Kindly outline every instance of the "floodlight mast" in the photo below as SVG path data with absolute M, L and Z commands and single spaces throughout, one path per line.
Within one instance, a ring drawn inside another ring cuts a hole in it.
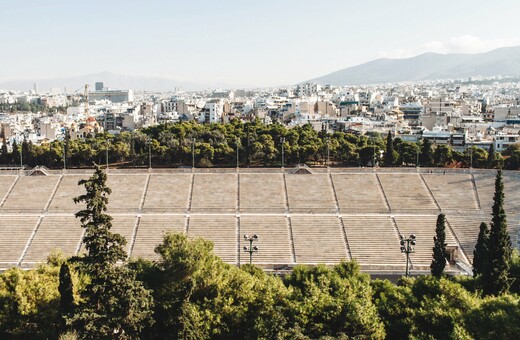
M 257 246 L 253 246 L 253 242 L 258 241 L 259 237 L 257 234 L 254 234 L 254 235 L 250 237 L 249 235 L 245 234 L 244 236 L 244 240 L 247 241 L 249 241 L 249 247 L 245 246 L 243 248 L 244 252 L 250 253 L 249 254 L 249 264 L 252 264 L 252 257 L 253 253 L 258 252 L 259 248 Z
M 401 253 L 405 253 L 406 255 L 406 269 L 405 276 L 407 277 L 409 276 L 409 272 L 410 254 L 415 252 L 414 247 L 416 244 L 416 236 L 415 234 L 411 234 L 408 238 L 404 238 L 401 234 L 400 237 L 400 247 Z

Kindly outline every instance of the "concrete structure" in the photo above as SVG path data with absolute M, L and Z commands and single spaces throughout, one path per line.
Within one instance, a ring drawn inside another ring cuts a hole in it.
M 370 169 L 313 169 L 313 174 L 293 174 L 291 168 L 283 172 L 275 169 L 194 169 L 173 169 L 161 172 L 110 170 L 107 184 L 112 190 L 108 211 L 114 218 L 114 230 L 127 238 L 129 255 L 157 259 L 152 249 L 161 241 L 163 233 L 169 230 L 184 233 L 191 237 L 204 237 L 214 242 L 216 254 L 233 265 L 248 262 L 241 251 L 242 234 L 260 234 L 259 252 L 253 256 L 253 263 L 268 269 L 290 268 L 296 264 L 337 263 L 344 259 L 357 259 L 365 272 L 393 275 L 403 273 L 405 264 L 404 257 L 399 251 L 399 235 L 417 234 L 416 254 L 412 254 L 412 273 L 428 273 L 437 213 L 446 213 L 448 222 L 447 240 L 454 257 L 448 269 L 452 272 L 464 272 L 471 264 L 472 254 L 481 221 L 489 222 L 494 186 L 495 171 L 463 171 L 451 169 L 416 170 L 403 168 L 374 172 Z M 67 171 L 64 175 L 59 171 L 46 171 L 47 176 L 30 176 L 31 171 L 0 174 L 0 241 L 0 255 L 0 268 L 12 266 L 31 267 L 44 260 L 53 248 L 62 248 L 67 255 L 77 254 L 82 248 L 81 240 L 82 230 L 74 214 L 80 208 L 72 202 L 72 198 L 82 193 L 84 188 L 77 186 L 79 179 L 88 177 L 92 171 Z M 520 203 L 516 198 L 520 188 L 520 173 L 505 171 L 504 178 L 509 231 L 513 242 L 517 247 L 520 218 Z
M 89 92 L 89 97 L 90 101 L 96 101 L 107 100 L 113 103 L 117 103 L 132 102 L 134 101 L 134 95 L 133 90 L 116 90 L 104 89 L 97 91 Z

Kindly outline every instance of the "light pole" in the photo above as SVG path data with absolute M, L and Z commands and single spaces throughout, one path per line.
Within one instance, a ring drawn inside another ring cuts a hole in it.
M 420 166 L 419 165 L 419 155 L 420 147 L 418 144 L 418 148 L 416 150 L 416 167 Z
M 66 170 L 66 143 L 64 140 L 63 147 L 63 169 Z
M 195 138 L 192 138 L 192 168 L 195 168 L 195 147 L 194 149 L 195 145 Z
M 282 159 L 281 167 L 283 170 L 284 166 L 284 149 L 285 137 L 281 137 L 280 139 L 281 147 L 282 153 L 281 151 Z
M 240 140 L 237 136 L 236 139 L 236 167 L 238 170 L 239 166 L 239 142 Z
M 148 137 L 147 139 L 148 151 L 148 168 L 151 169 L 151 145 L 152 141 L 151 138 Z
M 400 237 L 401 253 L 405 253 L 406 255 L 406 269 L 405 276 L 408 277 L 409 275 L 409 271 L 410 253 L 414 253 L 415 252 L 414 247 L 416 244 L 416 236 L 415 234 L 411 234 L 408 238 L 405 239 L 401 234 Z
M 470 138 L 470 143 L 471 141 L 470 146 L 470 171 L 472 170 L 473 156 L 473 138 Z
M 108 171 L 109 167 L 109 148 L 110 142 L 107 138 L 106 143 L 106 168 Z
M 23 168 L 23 144 L 22 142 L 20 149 L 20 167 Z
M 66 160 L 67 142 L 67 130 L 65 127 L 64 131 L 63 148 L 63 169 L 66 170 Z
M 330 161 L 330 137 L 327 137 L 326 141 L 327 143 L 327 161 L 326 166 L 329 167 Z
M 373 151 L 373 158 L 372 167 L 375 168 L 375 142 L 374 137 L 372 137 Z
M 250 237 L 248 234 L 244 235 L 244 239 L 245 241 L 249 241 L 249 247 L 245 246 L 243 248 L 244 252 L 250 253 L 249 254 L 249 264 L 252 264 L 252 257 L 253 253 L 258 252 L 259 248 L 257 246 L 253 246 L 253 242 L 256 241 L 258 241 L 259 237 L 257 234 L 254 234 L 254 235 Z

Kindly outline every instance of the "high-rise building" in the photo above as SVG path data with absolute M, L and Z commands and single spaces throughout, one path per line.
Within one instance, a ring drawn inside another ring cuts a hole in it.
M 89 98 L 92 100 L 108 100 L 114 103 L 129 102 L 133 102 L 134 98 L 133 90 L 114 90 L 104 87 L 104 82 L 95 82 L 95 91 L 89 92 Z

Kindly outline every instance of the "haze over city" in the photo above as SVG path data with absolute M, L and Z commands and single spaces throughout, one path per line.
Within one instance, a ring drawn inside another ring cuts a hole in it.
M 382 57 L 389 58 L 411 57 L 426 52 L 451 53 L 482 53 L 499 47 L 520 45 L 520 25 L 516 18 L 520 5 L 517 1 L 437 1 L 433 2 L 381 1 L 348 2 L 344 1 L 263 1 L 259 2 L 227 1 L 171 1 L 95 1 L 81 2 L 59 1 L 13 1 L 3 3 L 0 35 L 4 48 L 0 58 L 0 83 L 15 79 L 33 80 L 75 76 L 106 71 L 127 75 L 141 75 L 169 78 L 179 81 L 203 84 L 208 87 L 255 87 L 293 84 Z

